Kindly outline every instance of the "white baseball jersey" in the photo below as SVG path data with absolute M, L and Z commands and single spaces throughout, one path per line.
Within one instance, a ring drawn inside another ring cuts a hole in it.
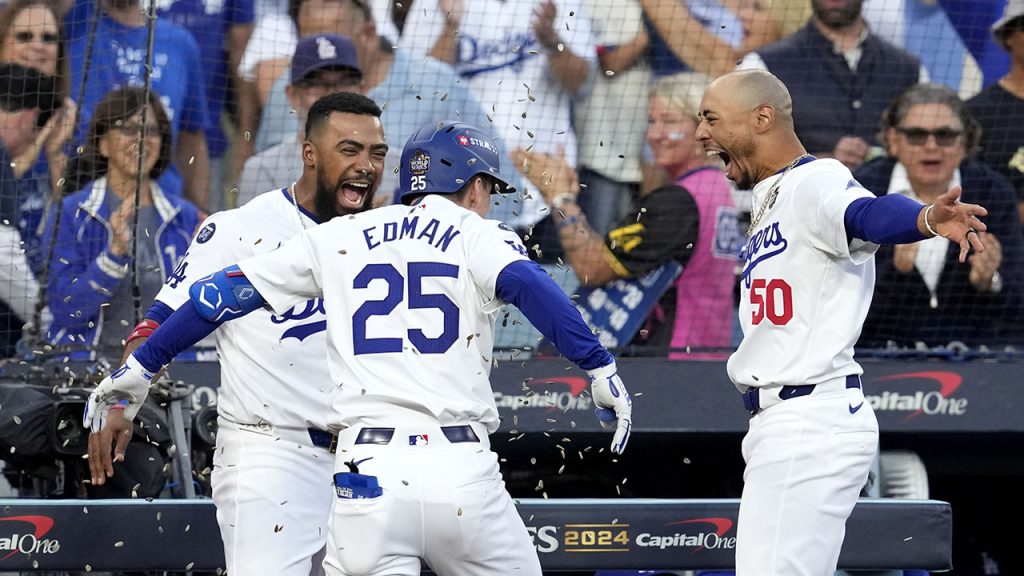
M 533 11 L 543 4 L 540 0 L 474 0 L 465 4 L 459 32 L 455 70 L 488 113 L 508 150 L 533 146 L 537 151 L 556 155 L 560 146 L 564 148 L 566 160 L 573 166 L 577 160 L 577 144 L 571 120 L 572 95 L 563 89 L 552 77 L 548 57 L 532 30 Z M 555 0 L 557 11 L 554 27 L 566 49 L 587 62 L 591 81 L 597 73 L 597 55 L 591 31 L 591 24 L 579 0 Z M 414 31 L 403 36 L 400 46 L 421 57 L 429 53 L 443 30 L 444 15 L 436 0 L 416 0 L 416 8 L 410 11 L 405 29 Z
M 744 336 L 736 352 L 730 356 L 727 367 L 729 376 L 741 391 L 760 386 L 817 384 L 841 376 L 863 372 L 852 356 L 871 302 L 875 279 L 874 254 L 878 245 L 847 238 L 844 217 L 848 205 L 856 199 L 873 196 L 855 181 L 849 170 L 835 159 L 820 159 L 798 165 L 783 176 L 777 174 L 758 183 L 753 190 L 753 215 L 757 214 L 774 183 L 782 177 L 776 201 L 766 211 L 741 252 L 742 271 L 739 317 Z
M 325 317 L 322 298 L 299 301 L 275 314 L 262 308 L 234 321 L 222 324 L 215 332 L 217 350 L 220 356 L 221 384 L 218 395 L 218 416 L 240 424 L 267 424 L 295 428 L 315 427 L 324 430 L 331 389 L 327 382 Z M 316 227 L 315 217 L 296 205 L 286 188 L 263 193 L 241 208 L 215 213 L 206 220 L 177 269 L 169 277 L 155 299 L 175 309 L 189 300 L 189 286 L 197 280 L 247 258 L 272 251 L 305 229 Z
M 462 424 L 473 421 L 483 423 L 491 433 L 498 428 L 498 416 L 489 382 L 495 317 L 502 303 L 495 295 L 496 277 L 510 262 L 527 259 L 527 251 L 511 228 L 497 221 L 483 219 L 442 196 L 430 195 L 413 207 L 394 205 L 351 216 L 338 217 L 304 233 L 273 252 L 239 263 L 242 270 L 271 307 L 282 312 L 311 298 L 324 297 L 327 310 L 328 354 L 331 377 L 336 386 L 329 429 L 334 430 L 356 425 L 390 427 L 402 424 Z

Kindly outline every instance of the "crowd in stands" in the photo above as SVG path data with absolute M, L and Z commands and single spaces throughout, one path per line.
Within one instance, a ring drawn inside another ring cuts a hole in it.
M 1024 291 L 1024 1 L 1007 0 L 999 20 L 983 23 L 1011 63 L 986 79 L 958 18 L 930 0 L 160 0 L 7 0 L 0 13 L 0 358 L 16 355 L 19 338 L 117 358 L 127 331 L 164 281 L 168 282 L 204 217 L 291 184 L 301 171 L 303 130 L 307 110 L 324 93 L 360 91 L 379 103 L 390 149 L 375 205 L 393 204 L 398 186 L 398 158 L 407 135 L 425 122 L 455 119 L 482 127 L 505 154 L 502 170 L 518 191 L 496 197 L 491 215 L 518 229 L 535 258 L 555 269 L 571 269 L 583 289 L 621 283 L 616 293 L 641 295 L 652 304 L 632 311 L 645 316 L 627 340 L 634 347 L 677 358 L 717 358 L 734 343 L 737 258 L 751 210 L 749 193 L 726 181 L 719 157 L 706 155 L 694 137 L 701 95 L 709 80 L 736 68 L 767 68 L 789 86 L 797 133 L 812 155 L 838 158 L 875 195 L 902 194 L 926 203 L 955 184 L 963 187 L 963 200 L 988 207 L 987 251 L 958 266 L 945 238 L 881 249 L 876 260 L 877 288 L 860 346 L 875 349 L 929 348 L 960 342 L 972 347 L 1024 346 Z M 666 272 L 679 275 L 657 284 L 649 279 Z M 592 298 L 580 306 L 608 304 Z

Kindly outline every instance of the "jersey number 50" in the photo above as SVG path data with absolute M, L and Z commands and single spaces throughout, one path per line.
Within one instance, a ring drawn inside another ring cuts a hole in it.
M 767 280 L 763 278 L 753 279 L 750 291 L 750 302 L 754 307 L 752 314 L 752 324 L 758 325 L 767 317 L 772 324 L 779 325 L 786 325 L 793 317 L 792 302 L 792 290 L 789 284 L 781 279 Z
M 436 277 L 458 278 L 459 269 L 457 265 L 435 262 L 410 262 L 407 269 L 408 285 L 408 309 L 435 309 L 441 312 L 443 320 L 443 331 L 437 338 L 427 337 L 421 329 L 409 329 L 407 333 L 409 342 L 422 354 L 440 354 L 445 352 L 458 340 L 459 320 L 459 309 L 446 294 L 423 294 L 422 289 L 423 278 Z M 366 289 L 372 280 L 384 280 L 387 284 L 387 294 L 384 299 L 367 301 L 357 309 L 352 318 L 354 354 L 368 354 L 402 352 L 403 338 L 369 338 L 366 334 L 366 323 L 371 316 L 388 316 L 404 299 L 406 279 L 392 264 L 368 264 L 354 279 L 354 289 Z

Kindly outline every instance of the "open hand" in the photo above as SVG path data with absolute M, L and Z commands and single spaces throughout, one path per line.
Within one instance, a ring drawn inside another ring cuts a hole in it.
M 113 476 L 113 462 L 124 462 L 126 448 L 132 436 L 133 430 L 132 420 L 126 419 L 121 409 L 108 410 L 103 426 L 99 431 L 90 433 L 88 441 L 88 460 L 92 486 L 98 486 L 103 485 L 107 477 Z M 113 443 L 113 451 L 110 449 Z
M 978 218 L 987 215 L 987 210 L 979 205 L 958 202 L 962 192 L 961 186 L 955 186 L 947 192 L 937 197 L 930 210 L 926 214 L 931 227 L 940 235 L 960 245 L 959 262 L 964 263 L 970 250 L 980 253 L 986 250 L 979 233 L 987 231 L 987 226 Z

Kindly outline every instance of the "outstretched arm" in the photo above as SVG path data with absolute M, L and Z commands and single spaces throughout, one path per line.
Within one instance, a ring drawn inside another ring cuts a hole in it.
M 561 288 L 534 261 L 520 260 L 511 263 L 499 273 L 496 285 L 497 296 L 506 302 L 516 305 L 536 328 L 553 343 L 564 356 L 588 372 L 592 380 L 592 394 L 602 426 L 616 429 L 611 448 L 614 453 L 621 454 L 626 446 L 631 430 L 631 399 L 618 374 L 614 358 L 600 343 Z
M 152 380 L 162 367 L 167 364 L 178 354 L 209 335 L 224 322 L 241 317 L 262 306 L 266 302 L 237 266 L 230 267 L 199 280 L 191 286 L 189 303 L 180 307 L 152 332 L 146 341 L 127 358 L 123 366 L 103 380 L 89 397 L 83 419 L 85 426 L 92 429 L 89 444 L 89 465 L 93 485 L 103 485 L 105 478 L 113 475 L 113 462 L 123 460 L 124 452 L 131 435 L 130 423 L 136 416 L 147 396 Z M 108 429 L 105 423 L 112 410 L 116 412 L 109 417 L 118 420 L 118 426 Z M 112 459 L 111 442 L 115 443 Z
M 958 185 L 948 192 L 939 196 L 933 204 L 923 205 L 902 195 L 892 194 L 876 198 L 861 198 L 850 203 L 846 210 L 844 220 L 848 236 L 879 244 L 906 244 L 937 236 L 942 236 L 959 244 L 961 248 L 959 260 L 963 264 L 971 247 L 979 253 L 985 250 L 979 234 L 988 228 L 978 217 L 987 215 L 987 210 L 980 205 L 959 203 L 961 189 Z

